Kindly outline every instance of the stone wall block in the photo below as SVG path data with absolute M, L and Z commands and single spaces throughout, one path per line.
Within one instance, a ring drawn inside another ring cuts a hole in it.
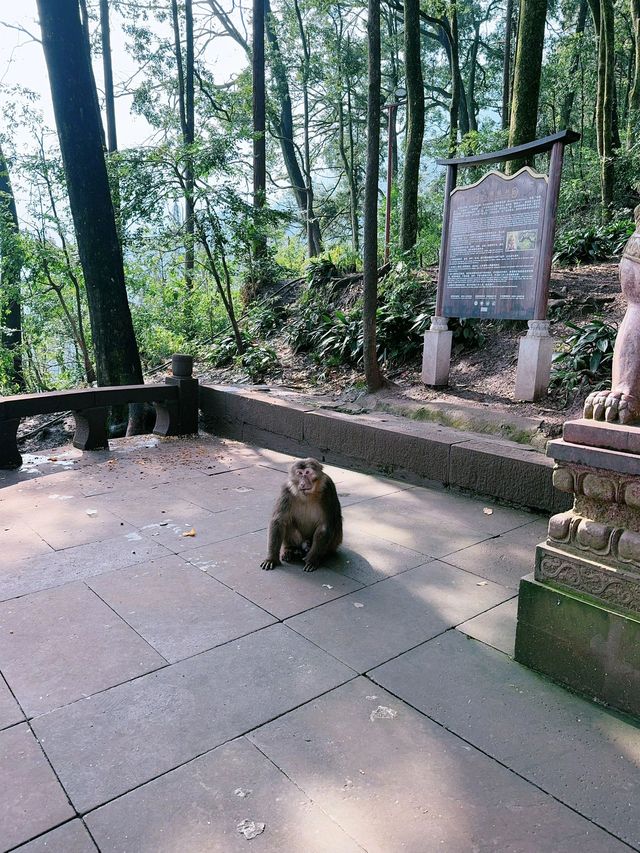
M 626 563 L 630 563 L 636 566 L 640 567 L 640 534 L 626 529 L 620 536 L 617 545 L 617 555 L 620 560 Z

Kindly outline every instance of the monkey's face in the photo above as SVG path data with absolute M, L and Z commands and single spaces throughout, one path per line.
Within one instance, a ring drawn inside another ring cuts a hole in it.
M 317 490 L 322 473 L 322 466 L 315 459 L 309 458 L 310 459 L 300 460 L 292 465 L 290 471 L 290 479 L 291 483 L 297 492 L 306 495 L 314 494 Z

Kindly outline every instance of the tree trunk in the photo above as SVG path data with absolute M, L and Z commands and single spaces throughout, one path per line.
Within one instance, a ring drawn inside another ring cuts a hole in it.
M 637 138 L 640 127 L 640 0 L 630 0 L 630 6 L 634 44 L 633 82 L 629 93 L 628 106 L 627 136 L 626 143 L 627 149 L 631 148 Z
M 613 0 L 601 0 L 601 37 L 600 41 L 604 46 L 603 69 L 605 77 L 603 87 L 603 98 L 601 119 L 602 123 L 602 173 L 601 177 L 602 193 L 603 221 L 608 221 L 613 213 L 613 199 L 615 168 L 614 133 L 615 79 L 615 36 L 614 5 Z
M 378 275 L 377 256 L 378 245 L 377 218 L 379 170 L 381 72 L 380 65 L 380 0 L 368 0 L 368 95 L 367 118 L 367 156 L 365 186 L 363 238 L 363 351 L 364 369 L 368 392 L 374 392 L 382 388 L 382 377 L 377 359 L 376 336 L 377 289 Z
M 184 266 L 187 295 L 187 324 L 191 325 L 190 299 L 193 286 L 194 262 L 194 173 L 192 148 L 195 135 L 194 106 L 194 53 L 192 0 L 185 0 L 185 58 L 183 62 L 177 0 L 171 0 L 171 5 L 174 39 L 174 47 L 177 70 L 179 111 L 182 141 L 184 148 L 184 169 L 183 173 L 185 212 L 184 234 L 185 256 Z
M 311 173 L 310 144 L 310 135 L 309 124 L 310 120 L 309 103 L 309 94 L 310 62 L 311 56 L 308 35 L 305 30 L 299 3 L 294 0 L 294 5 L 303 53 L 303 57 L 301 73 L 301 79 L 303 99 L 303 162 L 306 181 L 307 203 L 306 219 L 307 225 L 308 257 L 313 257 L 315 247 L 310 224 L 316 220 L 313 206 L 313 189 Z
M 502 129 L 505 130 L 509 128 L 509 112 L 511 96 L 511 65 L 512 43 L 513 7 L 513 0 L 507 0 L 505 19 L 505 38 L 503 58 L 502 101 L 502 110 L 501 119 Z
M 544 34 L 547 10 L 547 0 L 520 0 L 517 53 L 516 58 L 510 121 L 509 146 L 512 147 L 535 140 L 541 77 Z M 512 174 L 528 162 L 525 158 L 507 163 L 507 172 Z
M 293 119 L 289 87 L 286 68 L 281 55 L 278 37 L 269 0 L 265 0 L 266 22 L 266 35 L 271 50 L 272 68 L 280 105 L 280 116 L 276 124 L 276 131 L 280 142 L 282 154 L 299 210 L 311 233 L 308 241 L 313 251 L 313 257 L 322 253 L 322 240 L 318 221 L 315 217 L 307 223 L 308 205 L 307 192 L 304 179 L 300 167 L 293 137 Z
M 404 9 L 404 34 L 405 76 L 407 88 L 407 104 L 408 108 L 407 129 L 403 182 L 400 240 L 401 251 L 406 252 L 416 245 L 418 230 L 418 192 L 420 161 L 424 131 L 424 89 L 420 48 L 420 33 L 419 0 L 405 0 Z
M 109 0 L 100 0 L 101 39 L 105 94 L 105 108 L 107 124 L 107 152 L 112 153 L 117 151 L 117 139 L 115 113 L 113 79 L 110 40 L 109 5 Z
M 19 227 L 16 206 L 7 165 L 2 149 L 0 147 L 0 279 L 2 286 L 0 293 L 0 344 L 12 354 L 8 380 L 22 392 L 25 388 L 25 383 L 23 371 L 20 284 L 20 275 L 22 263 L 21 250 L 19 243 Z
M 601 166 L 600 173 L 602 216 L 603 221 L 608 221 L 612 215 L 613 191 L 615 173 L 614 156 L 614 125 L 613 106 L 615 95 L 615 46 L 614 41 L 615 33 L 613 0 L 588 0 L 597 36 L 597 90 L 595 119 L 598 151 Z
M 101 138 L 101 125 L 88 57 L 84 45 L 77 0 L 38 0 L 43 47 L 49 75 L 55 117 L 80 257 L 87 291 L 99 385 L 139 384 L 144 381 L 126 292 L 122 255 L 118 238 Z
M 570 85 L 569 89 L 565 95 L 560 112 L 559 129 L 565 129 L 570 127 L 572 109 L 575 98 L 575 87 L 573 83 L 580 66 L 581 46 L 581 39 L 577 39 L 573 49 L 573 53 L 570 64 L 568 76 Z M 584 32 L 586 24 L 587 11 L 588 7 L 587 0 L 581 0 L 578 10 L 577 20 L 575 33 L 576 37 L 580 37 Z M 636 0 L 640 5 L 640 0 Z
M 252 64 L 253 86 L 253 204 L 256 211 L 264 207 L 266 200 L 266 141 L 265 137 L 266 117 L 265 70 L 265 42 L 264 38 L 265 22 L 265 11 L 264 0 L 253 0 L 253 38 Z M 257 260 L 262 259 L 266 253 L 266 238 L 256 230 L 256 235 L 254 241 L 254 253 Z

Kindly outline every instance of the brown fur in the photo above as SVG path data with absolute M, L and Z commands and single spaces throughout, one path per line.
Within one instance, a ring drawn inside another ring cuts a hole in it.
M 302 557 L 305 571 L 313 571 L 327 555 L 334 553 L 342 542 L 342 520 L 341 509 L 334 483 L 328 475 L 323 472 L 322 465 L 315 459 L 309 458 L 293 463 L 275 506 L 269 529 L 268 557 L 261 563 L 261 569 L 270 570 L 281 563 L 281 556 L 287 562 Z

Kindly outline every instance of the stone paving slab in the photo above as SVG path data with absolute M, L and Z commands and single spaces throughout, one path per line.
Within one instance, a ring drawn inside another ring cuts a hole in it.
M 4 679 L 0 675 L 0 730 L 24 721 L 24 716 L 18 704 L 12 694 Z
M 370 674 L 375 681 L 486 753 L 502 762 L 532 782 L 636 848 L 640 847 L 640 811 L 638 804 L 640 753 L 640 728 L 638 724 L 574 695 L 515 663 L 503 654 L 464 636 L 459 631 L 451 631 L 381 666 Z
M 280 620 L 334 599 L 360 588 L 361 584 L 351 578 L 329 569 L 321 568 L 312 573 L 305 573 L 301 564 L 284 564 L 271 571 L 260 570 L 260 564 L 266 555 L 266 531 L 262 531 L 217 543 L 196 551 L 185 552 L 183 556 L 201 570 L 206 572 Z
M 370 853 L 392 853 L 440 850 L 456 853 L 493 850 L 526 853 L 549 851 L 556 853 L 611 853 L 629 849 L 595 826 L 377 686 L 361 677 L 248 734 L 249 739 L 321 808 Z
M 504 588 L 487 581 L 479 587 L 477 577 L 434 560 L 425 566 L 413 569 L 288 620 L 288 625 L 357 671 L 362 673 L 431 638 L 478 612 L 493 606 L 512 594 Z
M 16 521 L 10 522 L 0 519 L 0 551 L 3 561 L 8 558 L 12 560 L 29 559 L 44 554 L 52 553 L 52 546 L 23 521 Z
M 39 592 L 0 604 L 0 669 L 28 717 L 38 715 L 164 666 L 167 662 L 89 589 L 82 582 L 59 588 Z
M 73 820 L 16 849 L 14 853 L 96 853 L 97 849 L 81 820 Z
M 463 633 L 513 657 L 514 652 L 518 602 L 518 597 L 514 597 L 469 620 L 458 625 L 457 629 Z
M 67 583 L 138 563 L 167 556 L 170 551 L 135 531 L 117 537 L 42 555 L 31 560 L 3 560 L 0 564 L 0 601 Z
M 455 516 L 450 516 L 448 521 L 430 519 L 428 512 L 412 507 L 410 503 L 397 504 L 404 492 L 397 495 L 379 498 L 345 507 L 343 513 L 345 529 L 357 529 L 360 534 L 366 536 L 377 536 L 390 542 L 434 558 L 443 557 L 451 553 L 475 544 L 487 538 L 490 534 L 469 527 L 462 523 L 456 523 Z
M 446 562 L 517 590 L 521 577 L 533 571 L 536 545 L 546 540 L 548 521 L 541 519 L 503 533 L 496 538 L 489 539 L 447 556 Z
M 325 565 L 338 573 L 346 575 L 364 585 L 369 585 L 429 562 L 431 558 L 420 552 L 397 544 L 368 531 L 364 532 L 347 524 L 343 544 L 335 555 L 326 560 Z
M 174 553 L 180 554 L 249 533 L 263 529 L 265 537 L 271 514 L 271 504 L 262 507 L 250 506 L 239 506 L 213 513 L 198 507 L 189 515 L 188 521 L 174 523 L 170 522 L 167 528 L 151 526 L 141 531 L 145 536 L 152 537 Z M 194 536 L 185 536 L 192 528 L 196 531 Z
M 30 515 L 28 525 L 55 550 L 64 549 L 133 532 L 135 528 L 128 524 L 104 507 L 99 508 L 89 499 L 75 497 L 69 500 L 53 500 L 46 513 L 36 512 Z
M 279 470 L 256 465 L 220 474 L 209 478 L 207 482 L 187 481 L 178 484 L 175 490 L 176 494 L 213 512 L 217 512 L 237 506 L 253 506 L 257 505 L 270 507 L 274 504 L 282 486 L 286 480 L 286 474 Z
M 352 671 L 283 625 L 274 625 L 236 641 L 53 712 L 33 721 L 34 730 L 76 808 L 83 813 L 310 699 L 351 678 Z
M 175 492 L 162 485 L 152 489 L 125 490 L 122 495 L 101 495 L 91 499 L 93 505 L 101 508 L 108 508 L 110 512 L 136 529 L 148 529 L 150 525 L 156 525 L 154 529 L 159 530 L 157 525 L 168 520 L 173 524 L 187 522 L 198 517 L 209 517 L 210 513 L 194 503 L 177 496 Z
M 103 853 L 121 853 L 125 851 L 151 851 L 158 853 L 238 853 L 247 849 L 279 853 L 355 853 L 363 850 L 253 745 L 242 738 L 212 751 L 88 815 L 85 820 Z M 264 832 L 249 841 L 236 828 L 244 819 L 264 823 Z
M 155 562 L 103 574 L 87 581 L 88 585 L 128 624 L 169 662 L 174 662 L 238 638 L 273 623 L 273 617 L 180 557 L 173 556 Z
M 74 812 L 42 751 L 26 722 L 0 732 L 0 836 L 0 851 L 6 851 L 73 817 Z

